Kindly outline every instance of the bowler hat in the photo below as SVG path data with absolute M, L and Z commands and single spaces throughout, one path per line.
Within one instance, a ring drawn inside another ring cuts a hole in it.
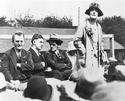
M 46 41 L 48 42 L 51 43 L 49 42 L 54 42 L 58 45 L 60 45 L 64 42 L 60 39 L 59 38 L 57 34 L 50 34 L 50 38 Z
M 100 10 L 99 5 L 98 3 L 91 3 L 89 7 L 85 12 L 85 14 L 90 15 L 90 11 L 95 10 L 93 9 L 97 10 L 99 18 L 101 16 L 103 16 L 103 12 Z
M 47 84 L 47 82 L 43 76 L 34 76 L 30 78 L 28 82 L 27 87 L 24 91 L 24 96 L 27 97 L 34 99 L 38 99 L 48 101 L 51 99 L 52 91 L 52 87 L 51 86 Z

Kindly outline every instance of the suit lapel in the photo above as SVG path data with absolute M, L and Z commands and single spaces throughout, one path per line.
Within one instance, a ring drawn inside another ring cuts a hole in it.
M 40 61 L 39 57 L 36 53 L 31 47 L 30 50 L 31 54 L 32 52 L 32 56 L 33 60 Z
M 15 69 L 17 70 L 16 66 L 17 62 L 17 56 L 15 51 L 14 48 L 12 48 L 10 57 L 14 66 Z
M 60 60 L 62 57 L 62 55 L 61 50 L 58 50 L 58 55 L 57 56 Z
M 57 57 L 58 58 L 56 54 L 54 53 L 56 52 L 52 52 L 50 49 L 49 51 L 50 55 L 53 60 L 57 61 Z
M 24 49 L 22 49 L 21 54 L 21 62 L 25 57 L 26 59 L 26 53 Z

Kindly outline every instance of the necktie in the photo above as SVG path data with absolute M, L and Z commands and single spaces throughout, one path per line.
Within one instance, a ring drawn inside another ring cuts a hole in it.
M 59 52 L 57 52 L 57 55 L 60 59 L 61 57 L 61 56 Z
M 18 53 L 17 58 L 17 63 L 21 63 L 21 55 L 22 54 Z

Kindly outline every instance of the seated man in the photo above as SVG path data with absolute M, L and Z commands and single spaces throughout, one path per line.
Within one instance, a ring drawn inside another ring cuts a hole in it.
M 62 75 L 62 79 L 64 80 L 68 79 L 68 78 L 70 75 L 72 71 L 72 69 L 71 71 L 72 66 L 71 62 L 67 55 L 65 50 L 63 50 L 59 49 L 59 48 L 63 41 L 58 38 L 57 37 L 54 33 L 52 36 L 51 34 L 49 40 L 46 41 L 48 42 L 50 46 L 50 50 L 48 51 L 46 55 L 46 59 L 48 67 L 51 67 L 53 71 L 58 70 Z
M 23 49 L 24 39 L 24 33 L 22 31 L 18 31 L 14 33 L 12 37 L 12 42 L 14 46 L 14 47 L 5 52 L 5 53 L 2 58 L 2 61 L 1 66 L 2 64 L 0 71 L 4 73 L 6 80 L 12 83 L 16 82 L 17 80 L 18 82 L 21 81 L 23 82 L 29 79 L 31 75 L 31 71 L 35 68 L 34 67 L 32 59 L 32 56 L 30 52 Z
M 4 77 L 3 73 L 0 72 L 0 82 L 1 80 L 0 85 L 0 100 L 3 101 L 40 101 L 42 100 L 35 99 L 33 100 L 29 98 L 25 98 L 22 93 L 24 92 L 22 91 L 18 91 L 14 88 L 17 88 L 15 86 L 17 85 L 12 85 L 11 83 L 6 81 L 5 79 L 5 75 Z
M 38 74 L 39 75 L 44 76 L 45 74 L 44 75 L 45 64 L 44 60 L 45 61 L 43 54 L 40 54 L 40 52 L 42 48 L 44 43 L 44 39 L 43 39 L 42 35 L 38 34 L 34 34 L 31 40 L 32 45 L 30 49 L 28 50 L 30 51 L 32 55 L 32 59 L 34 64 L 34 69 L 32 73 L 34 75 Z
M 33 75 L 36 75 L 50 77 L 54 77 L 58 79 L 62 77 L 59 77 L 62 75 L 60 74 L 56 71 L 46 71 L 47 67 L 47 65 L 45 59 L 45 55 L 44 57 L 45 53 L 45 52 L 42 51 L 42 50 L 44 43 L 44 37 L 43 39 L 42 35 L 38 34 L 34 34 L 31 41 L 32 45 L 30 49 L 28 50 L 30 51 L 32 55 L 32 59 L 34 64 L 34 70 L 32 72 Z

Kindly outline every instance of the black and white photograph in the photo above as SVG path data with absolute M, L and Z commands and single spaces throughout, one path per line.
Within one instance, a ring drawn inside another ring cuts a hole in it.
M 0 0 L 0 101 L 125 101 L 125 5 L 125 0 Z

